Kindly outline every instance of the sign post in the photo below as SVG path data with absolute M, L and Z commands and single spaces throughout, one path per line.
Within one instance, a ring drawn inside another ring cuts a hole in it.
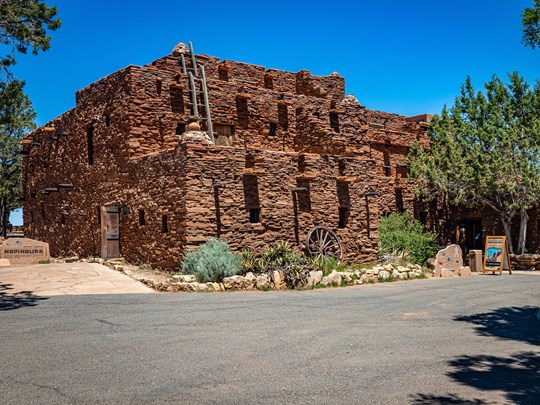
M 490 270 L 494 275 L 497 270 L 501 276 L 504 269 L 510 272 L 508 274 L 512 274 L 511 266 L 509 258 L 509 252 L 506 236 L 487 236 L 486 241 L 486 251 L 484 261 L 484 267 L 482 273 L 483 274 Z

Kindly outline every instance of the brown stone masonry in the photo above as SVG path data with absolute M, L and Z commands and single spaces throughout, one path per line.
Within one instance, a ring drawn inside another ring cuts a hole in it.
M 345 81 L 336 73 L 322 77 L 312 75 L 307 71 L 292 73 L 201 55 L 196 56 L 197 64 L 205 67 L 212 122 L 216 140 L 216 145 L 180 140 L 193 113 L 188 76 L 181 71 L 180 54 L 174 53 L 145 66 L 130 66 L 96 82 L 76 93 L 76 107 L 27 136 L 23 143 L 26 155 L 23 163 L 25 235 L 49 242 L 52 254 L 102 255 L 103 221 L 103 207 L 117 207 L 111 215 L 119 215 L 119 239 L 112 238 L 121 255 L 132 262 L 144 262 L 163 267 L 177 266 L 185 249 L 196 246 L 210 237 L 218 237 L 228 241 L 234 250 L 257 248 L 283 239 L 302 249 L 310 229 L 317 225 L 324 225 L 335 231 L 342 241 L 345 261 L 368 261 L 376 258 L 378 217 L 390 211 L 414 210 L 414 196 L 407 179 L 406 155 L 412 142 L 428 143 L 424 125 L 429 116 L 410 117 L 368 110 L 352 96 L 345 97 Z M 186 53 L 186 64 L 192 65 Z

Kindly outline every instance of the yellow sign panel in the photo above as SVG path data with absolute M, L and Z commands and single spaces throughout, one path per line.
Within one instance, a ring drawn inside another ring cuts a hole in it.
M 491 270 L 494 274 L 497 270 L 501 276 L 504 269 L 505 270 L 512 274 L 509 258 L 509 252 L 506 236 L 487 236 L 486 241 L 484 264 L 482 275 Z

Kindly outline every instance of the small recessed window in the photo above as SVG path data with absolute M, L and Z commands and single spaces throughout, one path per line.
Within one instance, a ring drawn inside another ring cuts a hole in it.
M 395 194 L 396 210 L 399 212 L 403 212 L 405 211 L 404 206 L 403 192 L 402 189 L 396 188 L 395 190 Z
M 248 211 L 250 211 L 250 223 L 260 223 L 260 208 L 252 208 Z
M 156 90 L 158 95 L 161 95 L 162 89 L 162 81 L 159 77 L 156 81 Z
M 216 124 L 214 127 L 214 136 L 216 141 L 216 145 L 223 146 L 233 146 L 234 142 L 234 126 L 230 125 Z
M 338 228 L 344 228 L 347 226 L 350 214 L 350 208 L 348 207 L 340 207 L 339 210 L 339 217 Z
M 169 231 L 168 226 L 168 216 L 166 215 L 162 215 L 162 233 L 167 233 Z
M 331 113 L 329 117 L 330 121 L 330 125 L 333 130 L 338 133 L 340 132 L 339 122 L 339 118 L 338 114 L 332 113 Z
M 264 87 L 268 89 L 272 89 L 274 88 L 273 83 L 273 78 L 270 76 L 265 76 L 264 79 Z
M 65 219 L 65 215 L 66 214 L 62 213 L 60 215 L 60 221 L 61 225 L 65 225 L 66 221 Z
M 139 224 L 139 226 L 144 226 L 145 224 L 145 214 L 144 210 L 138 210 Z
M 224 81 L 228 81 L 229 79 L 228 69 L 223 68 L 219 68 L 218 70 L 218 74 L 219 80 Z
M 36 198 L 37 193 L 35 192 L 37 191 L 31 191 L 31 196 L 32 198 Z
M 288 130 L 288 108 L 286 104 L 278 104 L 278 118 L 279 124 L 284 130 Z
M 88 127 L 87 130 L 87 145 L 88 159 L 88 163 L 89 165 L 93 165 L 94 161 L 94 128 L 92 127 Z
M 185 124 L 181 123 L 179 123 L 176 128 L 175 133 L 177 135 L 182 135 L 185 131 Z
M 110 127 L 110 115 L 108 114 L 106 114 L 105 119 L 106 127 Z
M 419 219 L 422 224 L 426 225 L 427 221 L 427 219 L 428 213 L 425 211 L 423 211 L 419 213 Z
M 269 129 L 268 136 L 271 137 L 275 137 L 277 134 L 277 124 L 275 123 L 269 123 Z

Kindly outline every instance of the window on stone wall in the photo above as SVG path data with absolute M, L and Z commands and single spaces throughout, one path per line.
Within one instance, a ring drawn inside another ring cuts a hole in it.
M 228 69 L 222 68 L 220 68 L 222 67 L 218 68 L 218 76 L 219 80 L 224 81 L 229 81 L 229 76 Z
M 384 146 L 383 155 L 383 165 L 385 176 L 390 176 L 391 174 L 391 163 L 390 154 L 386 146 Z
M 395 191 L 395 196 L 396 210 L 399 212 L 404 212 L 404 205 L 403 194 L 403 190 L 399 188 L 396 188 Z
M 185 132 L 185 128 L 187 126 L 183 123 L 179 123 L 176 128 L 175 130 L 175 134 L 177 135 L 181 135 Z
M 277 124 L 272 122 L 270 123 L 269 124 L 269 128 L 268 137 L 272 138 L 276 136 L 277 134 Z
M 350 208 L 348 207 L 339 207 L 339 217 L 338 228 L 345 228 L 347 225 L 349 220 L 350 212 Z
M 264 76 L 264 87 L 268 89 L 272 89 L 274 88 L 273 83 L 273 78 L 270 76 Z
M 237 98 L 236 100 L 237 120 L 239 127 L 246 129 L 250 128 L 249 127 L 249 111 L 248 100 L 247 100 L 243 98 Z
M 330 121 L 330 125 L 333 130 L 338 133 L 340 132 L 339 119 L 339 118 L 338 114 L 332 113 L 329 116 Z
M 89 165 L 93 165 L 94 161 L 94 128 L 92 127 L 88 127 L 87 130 L 87 145 L 88 159 L 88 163 Z
M 61 225 L 65 225 L 66 221 L 65 220 L 65 215 L 66 214 L 62 213 L 60 215 L 60 221 Z
M 233 146 L 234 142 L 234 126 L 221 124 L 215 124 L 213 130 L 214 128 L 214 134 L 215 140 L 216 145 L 225 146 Z
M 250 211 L 250 223 L 260 223 L 260 208 L 252 208 L 248 211 Z
M 144 226 L 145 224 L 145 211 L 141 209 L 142 210 L 138 210 L 139 224 L 139 226 Z
M 168 226 L 168 216 L 166 215 L 162 215 L 162 233 L 167 233 L 169 231 Z
M 106 127 L 110 127 L 110 114 L 106 114 L 105 119 L 105 121 Z
M 419 213 L 419 219 L 422 224 L 425 225 L 427 224 L 427 219 L 428 213 L 425 211 L 423 211 Z
M 33 190 L 32 192 L 31 190 L 31 198 L 36 198 L 37 193 L 35 193 L 37 192 Z
M 278 120 L 280 127 L 284 129 L 284 130 L 288 130 L 288 109 L 286 104 L 278 104 Z

